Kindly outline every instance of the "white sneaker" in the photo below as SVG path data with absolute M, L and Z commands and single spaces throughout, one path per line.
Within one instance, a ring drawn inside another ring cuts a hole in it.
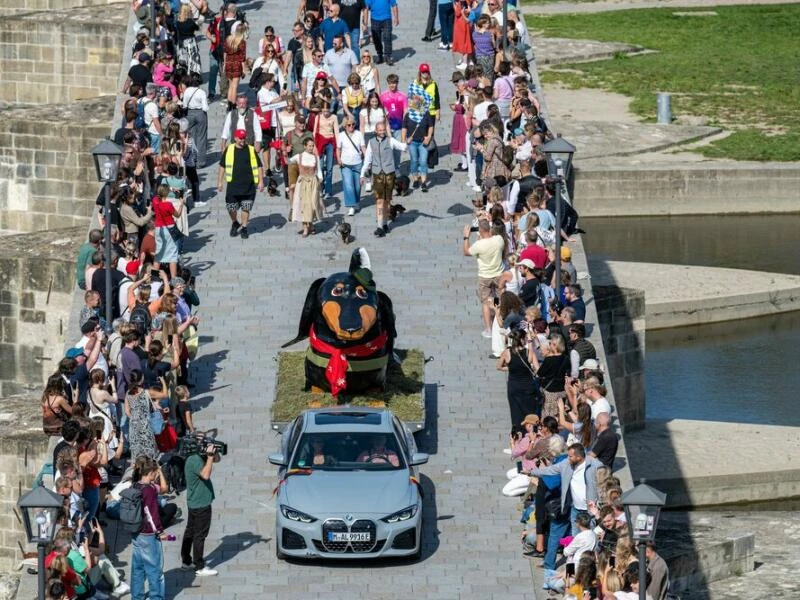
M 356 212 L 354 207 L 350 207 L 346 215 L 351 217 L 355 215 L 355 211 Z
M 372 186 L 373 188 L 371 181 L 367 181 L 366 183 L 365 181 L 365 191 L 368 193 L 372 192 Z
M 458 70 L 465 70 L 468 65 L 465 61 L 461 61 L 454 67 Z
M 441 50 L 448 50 L 449 48 L 448 44 L 442 43 L 441 42 L 438 46 L 438 49 Z
M 125 594 L 130 591 L 130 586 L 124 582 L 120 582 L 120 584 L 113 589 L 113 595 L 120 596 Z
M 491 332 L 491 331 L 492 330 L 486 329 L 482 332 L 482 336 L 485 338 L 490 338 L 492 337 Z
M 207 201 L 197 201 L 195 202 L 194 203 L 194 207 L 205 207 L 209 204 L 208 203 Z
M 476 192 L 481 192 L 482 188 L 479 186 L 475 184 L 466 183 L 465 185 L 473 191 Z
M 218 571 L 210 568 L 209 567 L 205 567 L 201 569 L 196 571 L 194 575 L 202 577 L 207 576 L 216 576 L 218 573 Z

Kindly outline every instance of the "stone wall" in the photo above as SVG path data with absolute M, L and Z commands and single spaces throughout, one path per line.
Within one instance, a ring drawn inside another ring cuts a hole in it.
M 75 257 L 88 232 L 83 226 L 43 233 L 7 236 L 0 239 L 0 397 L 6 397 L 40 387 L 49 375 L 54 372 L 58 361 L 63 356 L 65 339 L 76 340 L 76 333 L 68 331 L 70 310 L 75 289 Z
M 22 557 L 19 551 L 18 542 L 22 544 L 26 551 L 35 551 L 35 547 L 27 546 L 24 527 L 17 517 L 19 511 L 16 507 L 20 494 L 29 490 L 32 482 L 42 465 L 51 461 L 48 448 L 49 438 L 43 434 L 39 397 L 30 395 L 20 398 L 4 398 L 0 413 L 0 572 L 9 572 L 18 564 Z
M 0 0 L 0 16 L 15 15 L 37 11 L 45 11 L 60 10 L 81 7 L 94 7 L 117 3 L 118 0 L 83 0 L 77 3 L 69 0 L 25 0 L 22 3 L 18 0 Z
M 0 230 L 35 231 L 70 227 L 80 225 L 86 229 L 89 224 L 100 188 L 89 150 L 108 134 L 116 100 L 112 95 L 63 105 L 8 108 L 0 111 Z
M 77 8 L 20 14 L 0 18 L 0 71 L 3 75 L 0 90 L 0 101 L 22 104 L 54 104 L 95 97 L 116 92 L 122 59 L 126 25 L 130 11 L 128 3 L 110 5 L 102 9 L 102 18 L 91 9 Z
M 645 291 L 613 286 L 594 285 L 593 290 L 600 328 L 606 355 L 608 374 L 613 383 L 618 416 L 624 432 L 644 427 L 645 415 Z

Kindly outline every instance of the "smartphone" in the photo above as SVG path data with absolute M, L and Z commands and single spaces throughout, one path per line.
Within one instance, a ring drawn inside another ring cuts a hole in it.
M 522 461 L 517 461 L 516 465 L 517 471 L 517 473 L 522 473 L 523 466 Z
M 474 232 L 472 233 L 479 231 L 479 227 L 477 226 L 474 226 L 470 227 L 470 232 Z
M 612 569 L 616 568 L 616 557 L 613 555 L 612 554 L 609 558 L 609 565 Z
M 151 269 L 150 274 L 151 278 L 156 279 L 160 278 L 159 277 L 160 270 L 158 269 Z
M 93 534 L 89 544 L 91 548 L 97 548 L 99 547 L 99 543 L 100 537 L 99 532 L 95 531 Z
M 575 564 L 573 563 L 567 563 L 566 566 L 566 576 L 569 577 L 573 577 L 575 574 Z

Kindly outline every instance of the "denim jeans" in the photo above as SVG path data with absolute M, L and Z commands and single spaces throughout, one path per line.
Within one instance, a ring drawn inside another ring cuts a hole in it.
M 423 177 L 427 177 L 428 171 L 427 156 L 428 158 L 428 148 L 420 141 L 413 141 L 408 144 L 408 150 L 410 157 L 410 169 L 409 173 L 411 176 L 418 175 Z
M 359 62 L 361 61 L 359 42 L 360 44 L 360 31 L 361 33 L 360 26 L 349 31 L 351 45 L 350 47 Z
M 209 52 L 209 65 L 208 88 L 208 95 L 209 99 L 216 95 L 217 78 L 218 78 L 220 70 L 220 66 L 217 60 L 211 52 Z
M 560 520 L 550 520 L 549 531 L 547 538 L 547 542 L 544 560 L 543 564 L 545 569 L 555 571 L 557 560 L 557 552 L 559 545 L 559 541 L 566 535 L 570 525 L 569 519 L 565 518 Z
M 100 502 L 100 487 L 84 487 L 82 495 L 86 503 L 86 510 L 88 514 L 86 521 L 87 525 L 97 514 Z
M 132 537 L 132 545 L 133 549 L 130 582 L 132 600 L 145 600 L 145 581 L 147 582 L 149 600 L 164 600 L 165 594 L 165 580 L 163 570 L 163 552 L 161 542 L 155 535 L 138 534 Z
M 440 4 L 438 6 L 438 13 L 441 30 L 441 43 L 446 44 L 452 43 L 454 19 L 454 7 L 452 3 Z
M 332 182 L 334 158 L 334 145 L 331 143 L 324 145 L 323 154 L 321 158 L 322 162 L 323 184 L 323 190 L 325 195 L 332 195 Z
M 362 167 L 362 162 L 354 165 L 343 165 L 341 168 L 341 174 L 344 197 L 344 206 L 349 208 L 358 206 L 361 190 L 360 174 Z
M 373 19 L 371 22 L 371 26 L 373 43 L 375 47 L 375 51 L 378 56 L 388 59 L 392 59 L 392 23 L 391 19 L 381 20 L 377 21 Z

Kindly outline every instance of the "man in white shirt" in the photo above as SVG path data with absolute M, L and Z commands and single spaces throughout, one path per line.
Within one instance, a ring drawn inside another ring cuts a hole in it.
M 584 381 L 583 390 L 583 395 L 589 403 L 591 407 L 592 420 L 594 421 L 600 413 L 608 413 L 610 416 L 611 410 L 610 404 L 605 397 L 606 389 L 596 378 L 592 377 Z
M 189 136 L 194 140 L 197 150 L 197 168 L 203 168 L 206 163 L 208 128 L 208 100 L 206 92 L 198 86 L 198 81 L 191 80 L 180 83 L 179 87 L 182 103 L 187 112 L 187 118 L 189 126 Z
M 221 152 L 224 153 L 233 136 L 233 132 L 239 130 L 243 130 L 247 132 L 246 143 L 249 145 L 253 145 L 257 153 L 261 153 L 262 137 L 262 131 L 254 112 L 248 105 L 248 98 L 246 93 L 240 93 L 237 97 L 237 104 L 236 109 L 227 113 L 220 137 L 221 148 Z
M 491 338 L 491 323 L 493 307 L 493 299 L 499 297 L 501 278 L 503 271 L 503 265 L 502 261 L 505 242 L 500 235 L 491 235 L 491 225 L 488 220 L 483 219 L 478 222 L 478 240 L 470 246 L 469 244 L 471 229 L 469 225 L 465 226 L 463 232 L 463 256 L 471 256 L 476 258 L 478 265 L 478 292 L 484 325 L 482 336 L 486 338 Z
M 158 115 L 159 111 L 156 97 L 158 86 L 154 83 L 148 83 L 146 86 L 146 96 L 138 101 L 144 104 L 144 120 L 150 140 L 150 145 L 156 155 L 160 149 L 162 133 L 161 123 Z

